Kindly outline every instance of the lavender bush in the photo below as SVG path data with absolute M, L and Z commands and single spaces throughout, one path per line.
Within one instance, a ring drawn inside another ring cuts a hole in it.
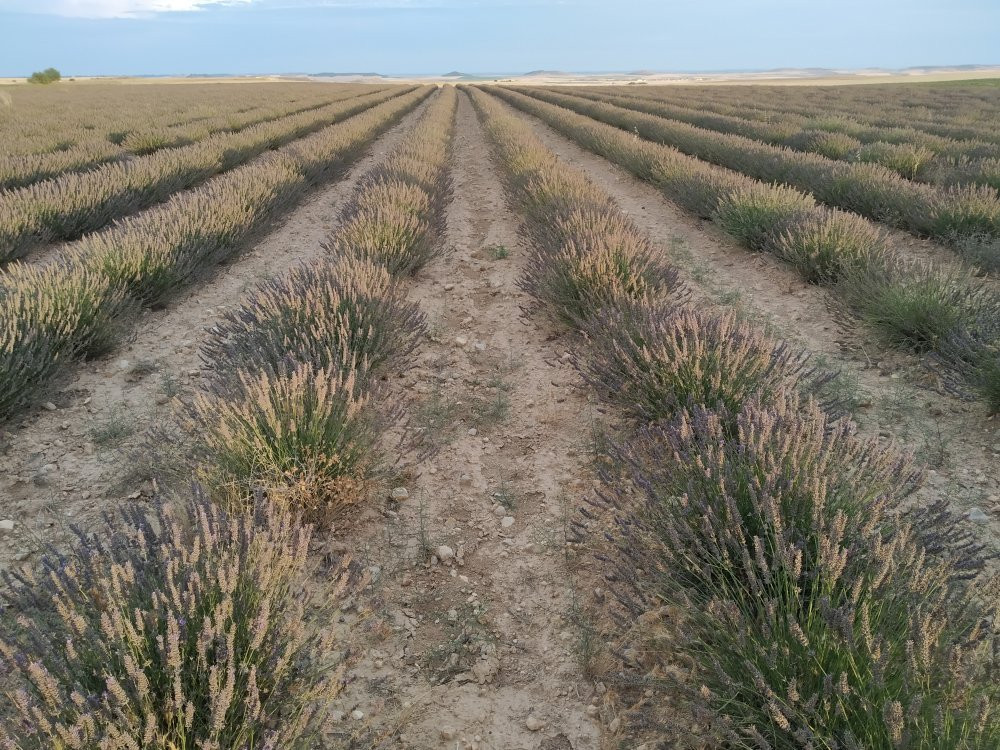
M 289 750 L 310 748 L 338 682 L 337 662 L 328 628 L 316 629 L 307 619 L 311 608 L 334 606 L 350 581 L 344 574 L 314 595 L 306 584 L 306 556 L 311 532 L 293 514 L 258 497 L 250 515 L 230 516 L 198 489 L 181 506 L 158 505 L 153 512 L 130 506 L 107 518 L 102 534 L 82 534 L 71 555 L 52 554 L 36 572 L 6 573 L 0 601 L 0 661 L 12 681 L 6 705 L 0 709 L 0 747 L 9 750 L 132 748 Z

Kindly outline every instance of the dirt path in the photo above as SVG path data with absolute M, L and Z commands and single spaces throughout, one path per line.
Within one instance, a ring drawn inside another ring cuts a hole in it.
M 52 396 L 47 408 L 0 428 L 0 520 L 14 520 L 14 531 L 0 531 L 0 568 L 29 559 L 44 543 L 67 538 L 69 523 L 89 524 L 112 502 L 152 491 L 152 485 L 142 477 L 141 465 L 148 428 L 169 422 L 172 411 L 168 397 L 192 388 L 200 374 L 199 350 L 206 330 L 228 310 L 238 306 L 258 283 L 323 253 L 320 244 L 331 230 L 345 201 L 353 194 L 358 178 L 394 148 L 427 106 L 424 102 L 375 143 L 340 179 L 311 193 L 256 244 L 172 301 L 164 310 L 144 312 L 133 341 L 107 359 L 77 366 L 64 387 Z M 165 439 L 155 446 L 162 454 L 157 459 L 168 459 L 179 448 Z
M 528 298 L 515 287 L 524 262 L 516 218 L 507 208 L 499 178 L 469 100 L 460 97 L 453 161 L 454 198 L 448 209 L 444 244 L 450 252 L 430 265 L 411 286 L 409 296 L 426 310 L 433 336 L 420 347 L 414 367 L 392 386 L 407 402 L 414 421 L 441 449 L 397 481 L 408 488 L 409 499 L 384 508 L 381 527 L 348 546 L 363 549 L 376 580 L 361 605 L 340 619 L 361 659 L 350 671 L 330 740 L 333 746 L 514 750 L 597 749 L 599 741 L 595 690 L 584 677 L 574 651 L 579 633 L 573 624 L 572 554 L 566 551 L 564 528 L 567 515 L 590 483 L 586 443 L 589 427 L 587 402 L 555 327 L 521 312 Z
M 973 512 L 975 525 L 996 541 L 1000 540 L 1000 420 L 988 417 L 982 403 L 967 403 L 936 391 L 936 377 L 915 358 L 886 348 L 858 323 L 847 322 L 832 312 L 830 292 L 802 281 L 794 271 L 770 255 L 750 253 L 709 222 L 695 219 L 665 199 L 654 187 L 640 181 L 612 163 L 577 146 L 545 124 L 504 104 L 515 114 L 530 122 L 539 138 L 563 160 L 581 170 L 607 193 L 658 246 L 665 248 L 691 284 L 695 300 L 735 305 L 774 328 L 778 334 L 807 348 L 832 370 L 841 371 L 860 404 L 855 415 L 864 430 L 884 437 L 893 436 L 915 452 L 930 467 L 924 497 L 949 497 L 960 510 Z

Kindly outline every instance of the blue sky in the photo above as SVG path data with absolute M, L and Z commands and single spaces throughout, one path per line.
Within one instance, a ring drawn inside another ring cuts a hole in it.
M 523 72 L 536 69 L 585 71 L 765 69 L 779 67 L 900 67 L 927 65 L 1000 63 L 1000 0 L 0 0 L 0 75 L 20 76 L 51 65 L 70 75 L 308 72 L 444 73 L 453 69 L 465 72 Z

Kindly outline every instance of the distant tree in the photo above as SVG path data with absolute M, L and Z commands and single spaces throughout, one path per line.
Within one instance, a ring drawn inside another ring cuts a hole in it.
M 61 79 L 61 73 L 56 69 L 51 67 L 41 71 L 36 71 L 27 79 L 29 83 L 44 84 L 48 84 L 56 82 Z

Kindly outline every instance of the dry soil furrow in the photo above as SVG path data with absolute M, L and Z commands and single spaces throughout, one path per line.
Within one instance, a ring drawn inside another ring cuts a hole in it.
M 353 195 L 358 179 L 397 145 L 426 108 L 424 102 L 369 148 L 339 179 L 313 192 L 253 245 L 163 309 L 144 312 L 133 340 L 110 358 L 76 366 L 68 380 L 43 408 L 0 431 L 0 518 L 14 520 L 15 529 L 0 536 L 0 569 L 27 559 L 45 543 L 66 538 L 71 521 L 86 525 L 111 503 L 129 495 L 150 494 L 152 487 L 137 470 L 146 458 L 168 460 L 180 448 L 164 438 L 153 444 L 162 456 L 150 456 L 146 446 L 148 429 L 170 423 L 172 411 L 170 396 L 188 390 L 200 373 L 199 350 L 206 330 L 226 311 L 237 306 L 258 283 L 281 274 L 297 263 L 315 258 L 323 252 L 320 245 L 332 228 L 344 203 Z
M 414 368 L 392 386 L 407 401 L 415 425 L 428 428 L 428 440 L 439 441 L 440 451 L 412 468 L 406 480 L 410 498 L 385 513 L 385 526 L 358 543 L 379 571 L 361 614 L 348 612 L 342 619 L 362 657 L 349 673 L 333 741 L 355 747 L 523 749 L 598 748 L 600 730 L 587 712 L 595 691 L 581 673 L 574 651 L 572 560 L 566 555 L 564 531 L 566 509 L 590 485 L 585 444 L 589 424 L 586 398 L 553 327 L 521 313 L 527 298 L 515 286 L 524 261 L 517 220 L 506 206 L 500 181 L 472 107 L 465 96 L 460 98 L 453 158 L 454 198 L 448 209 L 444 243 L 450 254 L 429 266 L 415 281 L 408 296 L 427 312 L 434 335 L 420 348 Z
M 782 336 L 821 356 L 822 363 L 844 374 L 849 385 L 854 380 L 861 406 L 855 413 L 864 430 L 899 439 L 930 467 L 925 495 L 929 497 L 949 496 L 960 509 L 972 512 L 994 540 L 1000 540 L 1000 426 L 980 402 L 966 403 L 937 391 L 936 376 L 915 358 L 880 345 L 875 337 L 861 325 L 832 312 L 830 292 L 803 282 L 793 270 L 767 254 L 752 254 L 710 223 L 695 219 L 665 199 L 654 187 L 642 182 L 610 162 L 579 147 L 537 119 L 510 109 L 530 123 L 544 143 L 566 162 L 578 168 L 616 200 L 621 207 L 654 242 L 667 250 L 692 286 L 695 300 L 740 305 L 747 313 L 771 325 Z

